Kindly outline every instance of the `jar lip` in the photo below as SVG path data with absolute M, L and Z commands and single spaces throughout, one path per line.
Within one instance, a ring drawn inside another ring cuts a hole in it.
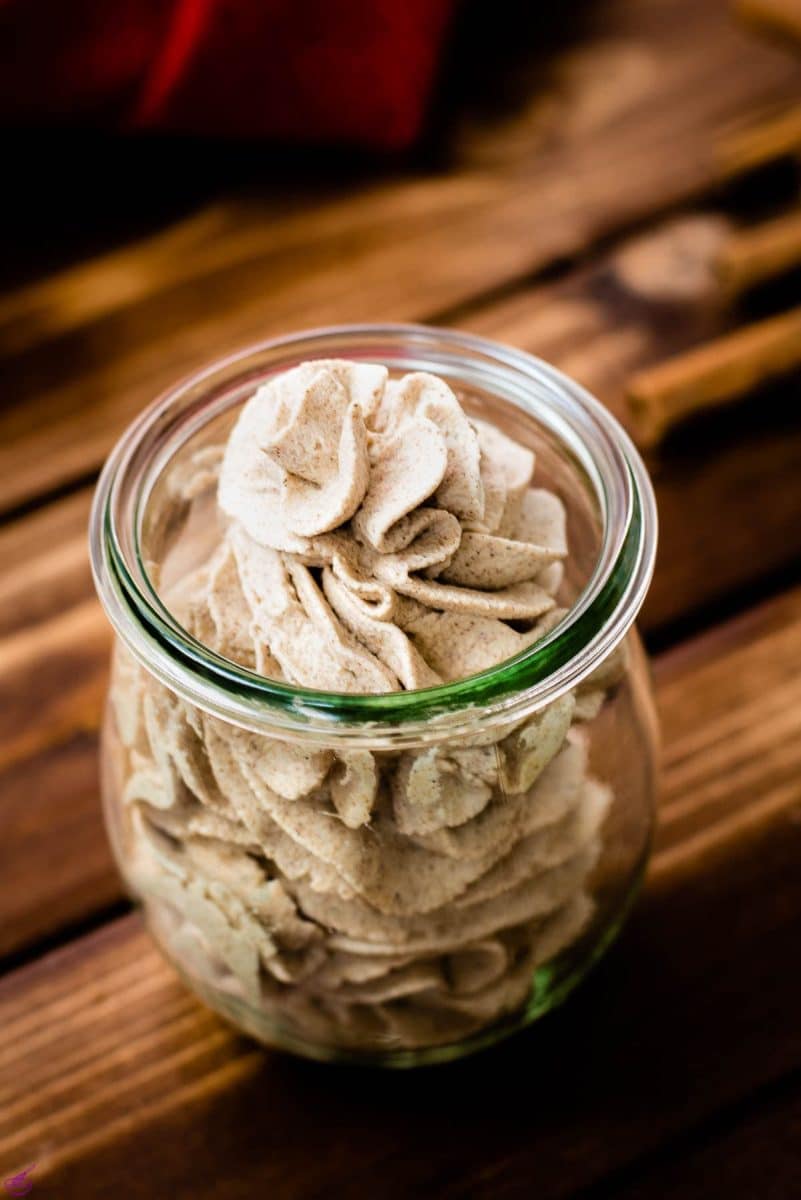
M 413 324 L 358 324 L 326 327 L 261 341 L 204 367 L 163 393 L 127 429 L 110 454 L 96 487 L 90 526 L 91 559 L 96 588 L 114 629 L 137 659 L 174 692 L 212 714 L 254 730 L 320 741 L 346 739 L 351 746 L 417 742 L 475 731 L 478 716 L 483 730 L 538 710 L 581 682 L 622 640 L 639 611 L 653 574 L 658 520 L 653 490 L 642 459 L 616 418 L 584 388 L 539 358 L 474 334 Z M 141 466 L 135 460 L 149 434 L 184 419 L 184 441 L 211 417 L 202 393 L 218 380 L 283 352 L 288 361 L 260 373 L 262 377 L 307 358 L 338 357 L 403 362 L 412 355 L 415 369 L 461 369 L 465 381 L 511 392 L 503 395 L 548 426 L 580 461 L 596 487 L 603 518 L 603 536 L 594 571 L 570 610 L 552 631 L 519 654 L 477 674 L 432 688 L 367 695 L 321 692 L 267 679 L 216 654 L 185 631 L 161 602 L 144 567 L 138 544 L 146 481 L 141 477 L 126 507 L 121 498 Z M 197 397 L 188 419 L 180 404 Z

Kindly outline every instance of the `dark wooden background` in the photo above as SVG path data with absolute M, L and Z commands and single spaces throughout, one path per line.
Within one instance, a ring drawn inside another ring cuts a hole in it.
M 402 1075 L 318 1067 L 254 1048 L 198 1006 L 159 957 L 123 898 L 100 824 L 95 750 L 110 639 L 86 567 L 85 527 L 93 480 L 109 447 L 131 417 L 164 386 L 210 357 L 263 336 L 337 320 L 422 320 L 457 325 L 530 349 L 574 374 L 625 420 L 624 389 L 633 371 L 801 298 L 793 278 L 732 303 L 710 284 L 707 261 L 730 228 L 797 204 L 796 167 L 782 162 L 736 182 L 723 177 L 720 138 L 801 96 L 801 59 L 741 33 L 721 0 L 596 0 L 544 20 L 524 4 L 468 5 L 423 148 L 400 164 L 341 155 L 29 135 L 9 137 L 0 342 L 0 1181 L 34 1163 L 34 1194 L 53 1197 L 310 1198 L 697 1197 L 789 1198 L 801 1195 L 801 437 L 796 378 L 679 428 L 650 458 L 663 525 L 658 570 L 641 622 L 654 657 L 666 749 L 658 842 L 643 899 L 619 945 L 565 1008 L 500 1049 L 455 1066 Z M 679 298 L 671 242 L 681 230 L 689 283 Z

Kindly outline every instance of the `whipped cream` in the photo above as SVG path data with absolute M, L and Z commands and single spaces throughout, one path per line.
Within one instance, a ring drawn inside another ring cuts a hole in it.
M 535 456 L 484 422 L 469 421 L 452 390 L 440 378 L 418 372 L 394 381 L 381 366 L 334 361 L 306 363 L 269 382 L 246 404 L 226 446 L 219 479 L 219 506 L 230 519 L 225 541 L 211 566 L 200 604 L 212 614 L 214 648 L 239 658 L 241 631 L 247 627 L 257 668 L 294 684 L 326 690 L 371 693 L 427 687 L 480 671 L 518 653 L 550 627 L 566 548 L 564 509 L 555 495 L 530 487 Z M 236 611 L 238 633 L 231 638 L 229 613 Z M 507 622 L 527 623 L 523 633 Z
M 169 948 L 205 986 L 240 999 L 263 1017 L 262 1037 L 277 1027 L 305 1040 L 363 1049 L 412 1048 L 454 1041 L 484 1027 L 527 1002 L 536 966 L 554 957 L 582 932 L 594 911 L 587 883 L 601 851 L 601 832 L 612 794 L 589 773 L 586 722 L 596 716 L 622 664 L 525 720 L 476 737 L 470 746 L 439 743 L 401 752 L 315 747 L 246 732 L 196 709 L 168 691 L 118 650 L 112 694 L 127 829 L 126 870 Z M 557 602 L 568 550 L 565 511 L 557 495 L 534 484 L 535 455 L 490 425 L 469 417 L 446 382 L 423 372 L 392 379 L 381 365 L 315 360 L 273 378 L 246 403 L 220 457 L 205 451 L 178 488 L 185 501 L 217 470 L 222 533 L 212 555 L 165 597 L 188 629 L 215 651 L 263 674 L 298 686 L 350 693 L 377 693 L 434 686 L 492 667 L 542 637 L 565 613 Z

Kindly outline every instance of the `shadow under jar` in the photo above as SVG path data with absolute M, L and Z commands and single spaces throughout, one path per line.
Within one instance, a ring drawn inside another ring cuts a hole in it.
M 652 490 L 640 458 L 614 418 L 578 385 L 532 356 L 465 334 L 414 326 L 336 327 L 271 341 L 214 364 L 176 387 L 143 413 L 114 448 L 98 485 L 90 530 L 96 587 L 117 636 L 102 746 L 103 804 L 117 863 L 158 944 L 191 988 L 209 1005 L 258 1040 L 311 1057 L 404 1066 L 456 1058 L 523 1027 L 561 1001 L 610 943 L 630 906 L 647 862 L 653 822 L 656 730 L 647 665 L 633 623 L 648 588 L 655 554 L 656 516 Z M 566 512 L 568 553 L 557 597 L 562 619 L 525 651 L 477 675 L 430 689 L 367 696 L 313 691 L 270 679 L 213 651 L 195 626 L 190 633 L 177 619 L 169 598 L 210 557 L 222 534 L 215 489 L 221 449 L 243 404 L 261 383 L 303 361 L 320 357 L 382 363 L 393 377 L 422 369 L 450 384 L 467 412 L 491 423 L 536 453 L 536 485 L 559 495 Z M 369 795 L 369 821 L 342 820 L 342 795 L 351 802 Z M 408 818 L 412 790 L 428 814 Z

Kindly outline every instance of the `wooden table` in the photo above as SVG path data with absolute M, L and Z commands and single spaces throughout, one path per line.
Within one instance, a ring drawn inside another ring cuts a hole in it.
M 123 899 L 100 823 L 95 747 L 110 638 L 89 581 L 84 534 L 92 482 L 105 453 L 128 420 L 167 383 L 210 356 L 276 332 L 338 320 L 426 320 L 462 326 L 538 352 L 578 377 L 624 419 L 623 390 L 631 371 L 737 324 L 752 310 L 718 304 L 701 285 L 677 300 L 662 230 L 681 215 L 698 255 L 726 222 L 793 199 L 790 173 L 778 171 L 739 187 L 720 187 L 715 147 L 722 131 L 801 94 L 801 69 L 792 57 L 740 34 L 720 0 L 601 0 L 585 8 L 502 114 L 463 109 L 427 165 L 310 170 L 297 159 L 242 169 L 243 153 L 225 159 L 235 185 L 198 172 L 182 195 L 167 151 L 131 149 L 133 163 L 160 162 L 172 191 L 161 209 L 149 199 L 146 218 L 88 226 L 103 208 L 102 192 L 80 227 L 37 235 L 35 219 L 20 225 L 0 303 L 0 564 L 0 1180 L 32 1164 L 35 1196 L 110 1198 L 513 1197 L 795 1197 L 801 1194 L 801 971 L 797 970 L 801 915 L 801 431 L 792 384 L 681 429 L 651 460 L 662 520 L 661 558 L 642 624 L 654 655 L 666 750 L 658 841 L 644 896 L 620 944 L 566 1007 L 505 1046 L 463 1064 L 405 1075 L 324 1068 L 256 1049 L 199 1006 L 158 955 Z

